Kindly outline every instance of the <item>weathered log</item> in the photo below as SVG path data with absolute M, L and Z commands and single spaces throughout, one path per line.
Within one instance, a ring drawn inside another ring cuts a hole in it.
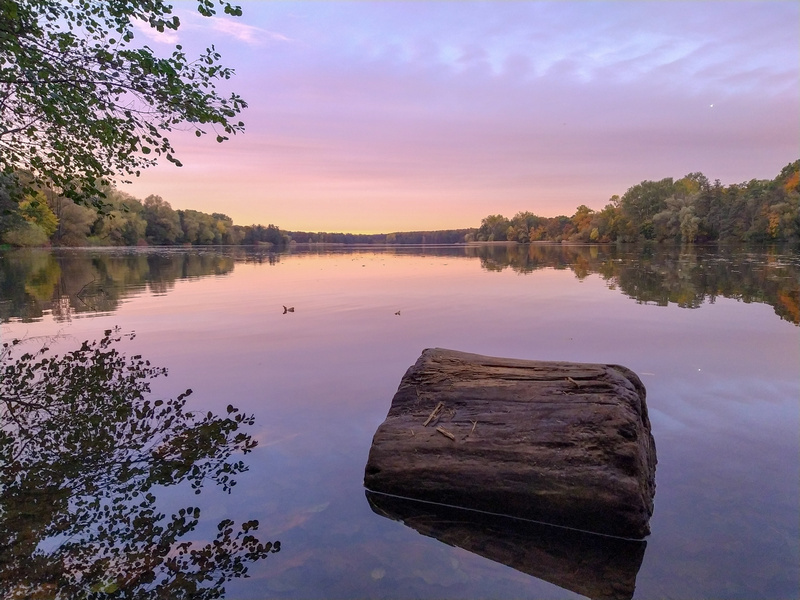
M 531 361 L 484 356 L 443 349 L 426 349 L 402 379 L 387 416 L 375 433 L 365 472 L 365 487 L 376 492 L 507 515 L 626 538 L 641 538 L 649 534 L 649 519 L 653 512 L 656 454 L 645 401 L 645 389 L 638 377 L 627 368 L 615 365 Z
M 637 575 L 642 563 L 647 543 L 643 540 L 628 540 L 569 529 L 504 516 L 405 499 L 367 491 L 367 499 L 372 510 L 379 515 L 401 522 L 422 534 L 452 546 L 458 547 L 595 600 L 630 600 L 634 594 Z

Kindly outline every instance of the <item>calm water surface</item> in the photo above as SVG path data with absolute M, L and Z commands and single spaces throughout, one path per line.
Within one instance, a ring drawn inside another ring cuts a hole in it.
M 280 551 L 250 565 L 248 578 L 228 582 L 226 598 L 392 597 L 397 598 L 577 598 L 576 587 L 541 570 L 554 569 L 540 556 L 538 565 L 519 565 L 512 542 L 502 537 L 482 544 L 508 549 L 509 557 L 452 546 L 373 510 L 361 484 L 372 436 L 385 416 L 401 376 L 426 347 L 441 347 L 497 356 L 622 364 L 634 370 L 644 382 L 658 457 L 655 511 L 641 564 L 633 564 L 636 598 L 796 598 L 800 584 L 800 408 L 800 257 L 794 251 L 701 248 L 633 250 L 599 247 L 526 246 L 477 248 L 341 249 L 273 255 L 243 250 L 150 252 L 87 250 L 0 254 L 0 315 L 3 340 L 56 336 L 50 347 L 64 353 L 116 326 L 137 336 L 119 347 L 169 369 L 169 376 L 152 382 L 155 397 L 174 397 L 191 386 L 189 407 L 223 413 L 229 402 L 256 417 L 250 432 L 260 443 L 245 459 L 249 467 L 230 496 L 211 486 L 189 499 L 202 509 L 201 522 L 189 538 L 210 539 L 220 519 L 259 520 L 262 539 L 281 542 Z M 163 511 L 187 504 L 185 488 L 164 487 L 157 496 Z

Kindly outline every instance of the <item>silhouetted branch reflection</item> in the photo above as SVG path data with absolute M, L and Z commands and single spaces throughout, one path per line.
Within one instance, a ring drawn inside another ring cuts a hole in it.
M 123 336 L 109 329 L 99 341 L 85 342 L 78 349 L 57 357 L 45 347 L 33 352 L 22 352 L 26 344 L 15 341 L 3 344 L 0 359 L 0 598 L 189 598 L 206 599 L 222 597 L 226 581 L 247 575 L 247 565 L 280 550 L 280 542 L 262 542 L 254 535 L 259 523 L 251 520 L 238 526 L 228 519 L 218 525 L 215 541 L 204 543 L 183 539 L 200 523 L 200 508 L 189 504 L 168 517 L 159 510 L 156 494 L 161 487 L 181 485 L 199 494 L 208 481 L 230 492 L 238 476 L 248 468 L 233 455 L 248 452 L 257 444 L 242 428 L 252 424 L 254 419 L 229 404 L 226 417 L 186 411 L 186 399 L 191 390 L 169 400 L 149 399 L 151 380 L 167 373 L 140 356 L 125 357 L 114 346 Z
M 382 516 L 400 522 L 424 535 L 463 549 L 564 588 L 597 600 L 629 600 L 634 594 L 636 578 L 644 557 L 646 542 L 609 537 L 517 519 L 407 499 L 366 491 L 367 500 L 373 511 Z

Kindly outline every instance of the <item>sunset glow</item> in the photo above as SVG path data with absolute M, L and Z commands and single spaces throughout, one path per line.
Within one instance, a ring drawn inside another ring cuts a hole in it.
M 177 42 L 194 53 L 213 43 L 237 74 L 229 86 L 247 100 L 246 133 L 220 145 L 209 136 L 174 135 L 183 169 L 161 164 L 122 189 L 140 198 L 157 193 L 176 208 L 226 213 L 239 225 L 274 223 L 285 230 L 380 232 L 475 227 L 489 213 L 510 216 L 525 209 L 544 216 L 571 215 L 580 203 L 601 210 L 610 197 L 645 179 L 678 178 L 696 170 L 725 184 L 775 177 L 782 167 L 798 158 L 800 133 L 798 48 L 800 7 L 796 2 L 592 2 L 436 3 L 243 2 L 243 18 L 200 18 L 189 2 L 178 2 L 181 30 L 161 38 L 148 35 L 147 43 L 165 53 Z

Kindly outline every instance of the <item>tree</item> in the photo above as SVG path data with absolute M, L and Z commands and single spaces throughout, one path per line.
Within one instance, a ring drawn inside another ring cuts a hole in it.
M 21 195 L 16 177 L 0 172 L 0 239 L 6 231 L 20 224 L 23 219 L 18 211 L 18 202 L 16 201 Z
M 106 192 L 106 202 L 107 206 L 104 215 L 96 220 L 93 227 L 91 242 L 98 245 L 126 246 L 136 246 L 140 241 L 145 239 L 147 223 L 142 215 L 143 207 L 140 201 L 126 193 L 112 189 Z
M 511 223 L 516 230 L 517 234 L 517 240 L 522 243 L 526 243 L 534 239 L 533 235 L 535 231 L 544 221 L 544 219 L 528 211 L 520 211 L 512 218 Z
M 653 217 L 666 208 L 666 199 L 673 194 L 674 183 L 672 178 L 666 178 L 659 181 L 643 181 L 639 184 L 633 186 L 627 190 L 620 200 L 620 207 L 623 213 L 627 217 L 638 232 L 646 239 L 652 239 L 654 235 Z
M 585 242 L 590 240 L 593 228 L 592 221 L 595 211 L 589 208 L 585 205 L 581 205 L 576 209 L 576 213 L 570 218 L 576 230 L 571 238 Z M 594 240 L 590 241 L 596 241 L 599 237 L 599 229 Z
M 58 230 L 59 220 L 49 206 L 44 196 L 40 191 L 25 198 L 19 205 L 18 211 L 24 219 L 29 222 L 39 226 L 45 233 L 49 237 Z
M 177 210 L 183 234 L 183 242 L 195 245 L 202 245 L 219 244 L 221 241 L 221 233 L 216 226 L 216 219 L 211 215 L 193 210 Z
M 170 245 L 179 241 L 183 234 L 178 213 L 172 209 L 170 204 L 157 195 L 151 195 L 144 199 L 142 216 L 147 223 L 146 230 L 147 242 L 158 245 Z
M 2 237 L 2 241 L 17 246 L 28 247 L 48 245 L 50 236 L 57 230 L 59 224 L 58 219 L 48 205 L 44 196 L 40 191 L 25 196 L 17 203 L 14 199 L 13 191 L 10 195 L 7 189 L 4 198 L 5 210 L 6 214 L 4 231 Z
M 563 215 L 559 215 L 548 220 L 546 227 L 546 234 L 549 240 L 556 241 L 561 241 L 567 237 L 572 231 L 572 222 L 570 218 Z
M 245 234 L 242 240 L 242 244 L 249 245 L 265 244 L 271 247 L 282 247 L 286 245 L 287 241 L 284 235 L 277 226 L 270 224 L 266 227 L 259 225 L 254 225 L 246 228 Z M 329 242 L 334 240 L 325 240 Z M 343 236 L 345 234 L 338 234 Z
M 97 216 L 96 212 L 88 207 L 79 205 L 68 199 L 64 199 L 62 204 L 58 230 L 55 232 L 54 241 L 58 246 L 85 246 L 92 226 L 96 220 Z
M 3 234 L 2 241 L 13 246 L 25 247 L 48 246 L 49 239 L 45 231 L 38 225 L 24 220 L 13 228 L 8 230 Z
M 720 181 L 716 180 L 713 184 L 709 184 L 704 188 L 700 192 L 695 203 L 695 211 L 700 219 L 698 235 L 698 238 L 702 240 L 712 240 L 720 238 L 721 225 L 721 221 L 724 208 L 723 203 L 724 190 Z
M 481 241 L 506 241 L 508 238 L 508 230 L 511 224 L 503 215 L 498 214 L 496 215 L 490 215 L 482 219 L 481 225 L 478 231 L 477 239 Z
M 212 213 L 212 217 L 215 221 L 215 227 L 219 234 L 219 243 L 226 245 L 236 245 L 241 243 L 244 234 L 240 232 L 240 228 L 237 228 L 234 224 L 232 218 L 225 214 L 221 213 Z
M 58 187 L 65 196 L 79 202 L 102 206 L 103 186 L 112 180 L 140 174 L 141 169 L 154 165 L 160 156 L 180 167 L 167 134 L 180 124 L 187 124 L 199 138 L 210 127 L 219 143 L 243 129 L 243 122 L 233 120 L 247 104 L 237 95 L 219 96 L 214 85 L 233 76 L 233 70 L 220 64 L 220 56 L 212 46 L 194 60 L 177 44 L 169 56 L 159 57 L 150 47 L 134 43 L 134 23 L 144 23 L 159 32 L 178 29 L 181 23 L 164 0 L 133 0 L 125 2 L 90 2 L 86 0 L 0 0 L 0 172 L 12 174 L 20 168 L 31 171 L 34 184 Z M 241 9 L 225 0 L 198 0 L 197 10 L 204 16 L 214 16 L 218 3 L 227 15 L 241 16 Z

